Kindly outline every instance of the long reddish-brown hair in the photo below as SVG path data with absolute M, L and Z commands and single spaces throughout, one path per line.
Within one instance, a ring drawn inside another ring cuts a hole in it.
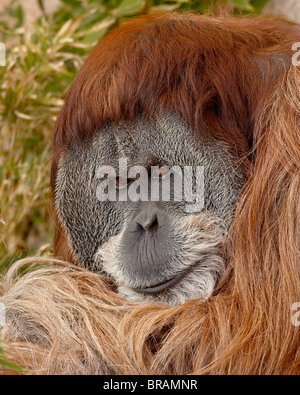
M 34 274 L 11 285 L 9 274 L 4 288 L 12 294 L 17 287 L 29 304 L 35 304 L 35 309 L 31 309 L 31 320 L 39 313 L 39 325 L 44 325 L 51 339 L 47 355 L 42 346 L 18 344 L 5 347 L 8 355 L 28 368 L 54 373 L 79 370 L 88 373 L 102 372 L 131 374 L 300 374 L 300 333 L 292 318 L 292 305 L 300 300 L 300 132 L 300 104 L 299 69 L 292 64 L 292 44 L 299 39 L 300 29 L 297 25 L 278 18 L 216 17 L 173 13 L 140 17 L 114 30 L 90 54 L 69 91 L 54 130 L 53 147 L 52 185 L 54 190 L 59 157 L 71 141 L 81 145 L 107 122 L 132 121 L 141 113 L 146 118 L 155 111 L 162 113 L 170 109 L 181 115 L 201 140 L 207 134 L 225 144 L 249 164 L 248 181 L 238 206 L 226 247 L 228 266 L 215 294 L 206 301 L 191 300 L 177 307 L 128 303 L 111 291 L 108 284 L 98 275 L 71 265 L 48 270 L 47 285 L 43 284 L 49 295 L 47 319 L 42 317 L 38 295 L 40 274 Z M 75 263 L 74 253 L 58 220 L 55 243 L 56 255 L 60 258 Z M 64 311 L 72 309 L 71 301 L 78 301 L 78 307 L 73 317 L 74 334 L 66 334 L 60 312 L 53 302 L 54 298 Z M 18 341 L 17 330 L 11 326 L 5 332 L 5 339 Z M 69 359 L 62 362 L 67 347 Z M 36 294 L 29 293 L 34 285 Z M 91 342 L 96 353 L 90 352 Z M 38 346 L 35 359 L 32 354 Z M 22 358 L 18 348 L 23 350 Z

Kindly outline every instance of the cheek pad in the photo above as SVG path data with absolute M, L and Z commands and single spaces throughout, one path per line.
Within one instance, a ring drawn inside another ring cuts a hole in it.
M 60 160 L 56 183 L 55 200 L 57 210 L 61 221 L 69 236 L 72 247 L 77 257 L 86 268 L 93 268 L 94 264 L 94 256 L 98 248 L 118 231 L 118 225 L 120 221 L 120 213 L 115 212 L 113 209 L 114 202 L 100 202 L 97 198 L 96 193 L 98 181 L 95 176 L 95 165 L 97 161 L 87 159 L 92 157 L 87 150 L 73 154 L 65 154 Z

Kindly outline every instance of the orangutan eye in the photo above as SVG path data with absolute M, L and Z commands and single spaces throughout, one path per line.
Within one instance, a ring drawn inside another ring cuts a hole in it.
M 170 173 L 170 168 L 167 166 L 154 166 L 153 169 L 153 173 L 152 173 L 154 178 L 163 178 L 167 177 Z

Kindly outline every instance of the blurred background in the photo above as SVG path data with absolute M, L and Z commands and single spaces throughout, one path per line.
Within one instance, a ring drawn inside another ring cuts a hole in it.
M 96 44 L 110 29 L 134 16 L 155 12 L 179 10 L 193 10 L 199 12 L 205 12 L 224 3 L 237 14 L 252 14 L 265 13 L 281 15 L 300 23 L 300 0 L 234 0 L 226 1 L 190 0 L 20 0 L 0 0 L 0 43 L 4 43 L 6 48 L 6 66 L 0 66 L 0 273 L 3 273 L 8 266 L 17 259 L 32 255 L 49 255 L 52 251 L 53 227 L 51 215 L 49 177 L 51 156 L 51 141 L 52 129 L 66 92 L 82 64 L 85 57 Z

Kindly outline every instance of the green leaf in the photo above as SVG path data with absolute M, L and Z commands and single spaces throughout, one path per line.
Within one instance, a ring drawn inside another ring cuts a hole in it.
M 21 373 L 25 373 L 29 371 L 25 370 L 19 366 L 6 361 L 7 360 L 0 359 L 0 366 L 6 367 Z
M 241 9 L 240 10 L 252 12 L 254 11 L 254 7 L 249 3 L 249 0 L 231 0 L 233 1 L 229 1 L 234 5 L 234 7 Z
M 44 1 L 45 0 L 37 0 L 38 2 L 38 4 L 40 8 L 42 11 L 43 12 L 45 12 Z
M 29 371 L 25 370 L 19 366 L 15 364 L 11 363 L 6 360 L 5 354 L 3 349 L 0 345 L 0 366 L 6 367 L 21 373 L 25 373 Z
M 259 11 L 260 10 L 270 1 L 268 0 L 251 0 L 250 2 L 253 7 L 255 7 L 255 9 Z
M 121 17 L 130 16 L 138 13 L 144 9 L 146 5 L 146 0 L 123 0 L 117 8 L 112 11 L 112 14 L 117 17 Z
M 75 8 L 81 7 L 82 3 L 80 0 L 62 0 L 63 3 L 72 7 Z
M 22 6 L 18 6 L 16 15 L 20 26 L 23 25 L 24 19 L 24 12 Z

